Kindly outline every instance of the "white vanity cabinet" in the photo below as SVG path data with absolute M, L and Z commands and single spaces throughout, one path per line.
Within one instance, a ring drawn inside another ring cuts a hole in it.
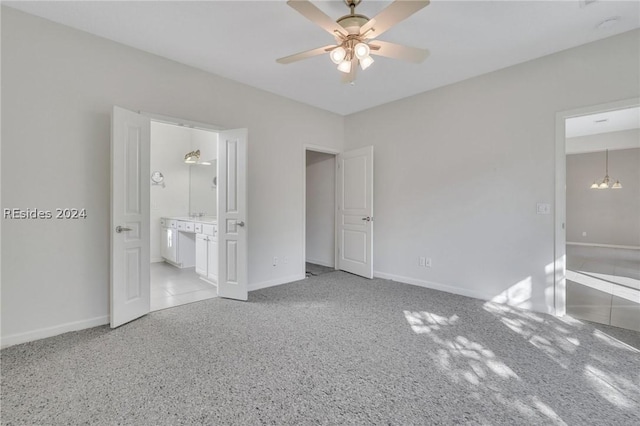
M 202 229 L 202 233 L 196 235 L 196 272 L 205 280 L 213 283 L 217 283 L 218 267 L 217 263 L 218 251 L 216 226 L 211 224 L 203 224 Z
M 209 237 L 208 246 L 208 260 L 207 279 L 212 282 L 217 283 L 218 277 L 218 244 L 217 237 Z
M 177 253 L 177 242 L 178 242 L 176 229 L 161 227 L 161 256 L 165 259 L 171 262 L 176 263 L 178 262 Z
M 161 248 L 161 255 L 167 262 L 180 268 L 186 268 L 195 266 L 195 272 L 204 280 L 213 284 L 217 283 L 218 273 L 218 266 L 217 225 L 214 220 L 207 220 L 197 221 L 190 218 L 162 218 L 160 222 L 162 239 Z
M 195 263 L 195 223 L 182 220 L 167 218 L 161 218 L 160 222 L 161 230 L 161 256 L 169 263 L 180 268 L 186 268 L 193 267 Z
M 195 249 L 196 255 L 195 268 L 195 272 L 200 275 L 206 277 L 208 270 L 208 243 L 209 236 L 202 234 L 196 234 L 196 245 Z

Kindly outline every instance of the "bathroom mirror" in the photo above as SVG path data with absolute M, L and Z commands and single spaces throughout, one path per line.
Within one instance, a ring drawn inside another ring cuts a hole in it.
M 190 165 L 190 179 L 189 208 L 190 214 L 203 214 L 208 217 L 215 217 L 217 206 L 217 185 L 213 184 L 217 181 L 217 160 L 213 160 L 210 165 Z

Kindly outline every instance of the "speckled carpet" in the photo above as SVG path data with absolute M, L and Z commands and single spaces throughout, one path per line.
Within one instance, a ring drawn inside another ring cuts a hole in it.
M 1 424 L 38 425 L 87 424 L 107 425 L 222 424 L 254 425 L 361 424 L 505 424 L 640 425 L 640 350 L 640 337 L 638 333 L 530 312 L 384 280 L 366 280 L 341 272 L 333 272 L 294 283 L 252 292 L 248 302 L 213 299 L 153 313 L 113 331 L 106 326 L 75 332 L 2 350 Z

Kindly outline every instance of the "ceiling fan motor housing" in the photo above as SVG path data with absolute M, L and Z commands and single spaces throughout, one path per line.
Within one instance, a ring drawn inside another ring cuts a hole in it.
M 346 15 L 338 19 L 336 22 L 346 30 L 350 34 L 360 34 L 360 28 L 370 20 L 369 18 L 363 15 L 355 14 L 349 14 L 351 15 Z

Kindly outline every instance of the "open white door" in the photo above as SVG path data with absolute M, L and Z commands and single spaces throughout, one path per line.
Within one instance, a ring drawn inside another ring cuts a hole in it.
M 148 117 L 114 106 L 112 118 L 111 151 L 111 220 L 110 224 L 111 258 L 110 293 L 110 321 L 112 329 L 148 313 L 150 309 L 150 187 L 149 179 L 150 173 L 149 157 L 150 153 L 150 121 Z
M 373 147 L 369 146 L 340 154 L 338 158 L 338 268 L 342 270 L 368 278 L 373 278 Z
M 246 301 L 248 297 L 248 240 L 247 203 L 247 129 L 234 129 L 220 132 L 218 142 L 218 247 L 218 295 L 222 297 Z

